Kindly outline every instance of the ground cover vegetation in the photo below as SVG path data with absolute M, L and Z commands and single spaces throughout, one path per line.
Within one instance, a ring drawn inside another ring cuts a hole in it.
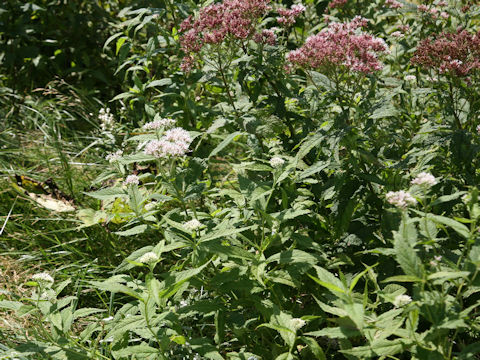
M 480 99 L 480 4 L 465 0 L 308 0 L 303 3 L 277 0 L 172 1 L 7 1 L 0 5 L 1 164 L 0 359 L 225 359 L 232 360 L 349 359 L 476 359 L 480 353 L 480 207 L 479 203 Z

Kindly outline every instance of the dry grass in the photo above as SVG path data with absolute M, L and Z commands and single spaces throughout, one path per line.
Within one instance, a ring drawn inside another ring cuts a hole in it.
M 30 297 L 32 289 L 24 285 L 29 279 L 33 273 L 38 272 L 37 268 L 33 267 L 29 264 L 28 268 L 24 267 L 22 262 L 18 261 L 11 257 L 3 256 L 0 259 L 0 300 L 16 300 L 23 297 Z M 0 309 L 0 334 L 2 339 L 12 337 L 16 334 L 22 333 L 27 334 L 32 325 L 30 316 L 18 317 L 11 311 Z

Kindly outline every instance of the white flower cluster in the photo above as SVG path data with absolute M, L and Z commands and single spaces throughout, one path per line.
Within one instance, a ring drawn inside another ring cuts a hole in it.
M 398 308 L 398 307 L 402 307 L 408 304 L 412 301 L 412 298 L 410 296 L 406 295 L 400 295 L 396 296 L 393 302 L 393 305 Z
M 138 262 L 145 264 L 151 264 L 157 262 L 159 259 L 158 255 L 153 252 L 148 252 L 144 254 L 138 259 Z
M 436 179 L 432 174 L 424 172 L 422 172 L 416 176 L 411 182 L 411 184 L 416 185 L 421 185 L 432 186 L 437 184 L 437 180 Z
M 480 126 L 479 124 L 476 128 L 477 133 L 480 134 Z
M 277 156 L 273 157 L 269 160 L 270 164 L 273 168 L 277 168 L 282 166 L 285 162 L 285 160 Z
M 127 176 L 124 182 L 124 185 L 138 185 L 139 183 L 139 177 L 136 175 L 132 175 L 134 174 Z
M 406 75 L 404 79 L 406 81 L 416 81 L 416 79 L 417 79 L 415 75 Z
M 151 211 L 155 209 L 158 204 L 158 202 L 156 201 L 152 201 L 148 203 L 147 202 L 144 206 L 144 209 L 147 211 Z
M 115 162 L 119 160 L 123 154 L 123 152 L 122 150 L 118 150 L 114 153 L 108 154 L 105 159 L 111 163 Z
M 98 118 L 100 121 L 100 126 L 103 131 L 109 130 L 113 130 L 115 122 L 113 114 L 111 114 L 111 112 L 110 108 L 101 108 L 99 112 Z
M 158 119 L 151 122 L 146 123 L 143 127 L 145 130 L 156 130 L 162 128 L 162 127 L 166 128 L 173 127 L 175 124 L 175 120 L 168 118 L 164 118 L 162 119 Z
M 431 266 L 436 266 L 438 265 L 438 261 L 439 263 L 442 259 L 442 256 L 441 255 L 439 256 L 434 256 L 434 260 L 431 260 L 430 263 Z
M 202 225 L 202 223 L 196 219 L 192 219 L 192 220 L 186 222 L 182 225 L 188 230 L 191 231 L 195 231 L 201 227 Z
M 54 283 L 54 280 L 52 276 L 45 272 L 41 272 L 43 273 L 38 273 L 33 275 L 32 278 L 35 281 L 43 285 L 52 284 Z
M 296 330 L 298 330 L 304 326 L 306 325 L 306 321 L 303 320 L 299 318 L 292 318 L 290 321 L 291 326 Z
M 386 194 L 386 198 L 389 203 L 400 208 L 404 209 L 409 205 L 415 205 L 417 202 L 415 198 L 409 193 L 402 190 L 395 192 L 390 191 Z
M 148 143 L 145 147 L 144 152 L 148 155 L 152 155 L 158 158 L 164 158 L 170 156 L 184 156 L 188 151 L 192 140 L 187 130 L 178 127 L 173 129 L 166 131 L 163 137 L 159 140 L 153 140 Z

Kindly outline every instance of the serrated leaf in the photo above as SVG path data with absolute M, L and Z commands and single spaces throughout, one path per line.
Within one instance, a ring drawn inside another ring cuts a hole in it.
M 431 206 L 435 206 L 443 203 L 452 201 L 457 199 L 467 193 L 466 191 L 461 191 L 453 194 L 441 196 L 435 200 L 431 203 Z
M 318 161 L 318 162 L 314 164 L 307 169 L 299 173 L 296 178 L 296 182 L 300 182 L 305 179 L 317 173 L 318 173 L 328 167 L 331 163 L 323 161 Z
M 308 274 L 307 275 L 320 285 L 326 288 L 334 293 L 338 292 L 339 293 L 346 293 L 346 289 L 344 289 L 343 283 L 336 277 L 332 274 L 326 270 L 318 266 L 314 266 L 317 272 L 318 278 Z
M 142 300 L 141 296 L 133 289 L 125 285 L 116 282 L 112 282 L 107 280 L 107 281 L 102 282 L 96 281 L 92 281 L 89 283 L 100 290 L 107 291 L 114 293 L 120 292 L 133 297 L 137 299 Z
M 159 307 L 162 306 L 162 302 L 160 298 L 160 292 L 163 288 L 161 283 L 150 273 L 149 273 L 146 278 L 146 283 L 149 294 L 151 294 L 156 303 Z
M 92 308 L 82 308 L 77 310 L 76 310 L 73 315 L 73 320 L 75 320 L 79 318 L 84 317 L 97 313 L 101 312 L 105 312 L 107 310 L 102 309 Z
M 208 252 L 212 254 L 223 255 L 229 258 L 236 258 L 248 260 L 253 261 L 255 260 L 255 255 L 243 249 L 233 245 L 229 246 L 225 246 L 213 241 L 211 241 L 201 244 L 200 243 L 198 248 L 204 251 Z
M 119 231 L 115 232 L 116 235 L 123 236 L 131 236 L 140 234 L 145 232 L 148 227 L 149 226 L 145 224 L 141 224 L 133 227 L 127 230 L 123 231 Z
M 416 229 L 405 214 L 400 225 L 399 231 L 394 233 L 394 247 L 397 261 L 406 275 L 413 276 L 419 278 L 423 278 L 423 270 L 421 262 L 412 245 L 417 237 Z
M 306 209 L 296 209 L 290 208 L 288 209 L 287 209 L 277 213 L 271 214 L 271 216 L 281 222 L 294 219 L 300 216 L 310 214 L 311 212 L 310 210 Z
M 159 349 L 154 348 L 149 346 L 145 344 L 141 344 L 143 345 L 139 345 L 129 346 L 117 351 L 114 351 L 115 357 L 116 358 L 121 358 L 130 356 L 135 355 L 135 358 L 137 358 L 148 355 L 153 354 L 159 354 Z
M 17 311 L 24 305 L 20 302 L 6 300 L 3 300 L 1 301 L 0 302 L 0 308 L 5 309 Z
M 158 295 L 161 298 L 168 298 L 172 296 L 177 293 L 177 292 L 181 287 L 184 283 L 194 276 L 198 275 L 205 267 L 207 267 L 210 262 L 210 260 L 200 267 L 183 271 L 176 273 L 170 273 L 165 280 L 161 283 L 161 287 L 164 288 Z
M 368 118 L 373 119 L 379 119 L 383 118 L 396 116 L 399 115 L 399 111 L 392 105 L 387 107 L 386 107 L 375 110 L 371 116 Z
M 164 78 L 164 79 L 155 80 L 148 83 L 145 88 L 151 88 L 153 87 L 170 85 L 172 84 L 172 79 L 168 78 Z
M 215 239 L 222 238 L 226 238 L 233 235 L 240 233 L 247 230 L 251 228 L 251 226 L 241 228 L 237 229 L 233 228 L 222 229 L 205 235 L 199 238 L 198 241 L 200 243 L 207 242 Z
M 356 329 L 343 327 L 329 327 L 324 329 L 316 331 L 310 332 L 303 334 L 306 335 L 316 337 L 325 337 L 333 339 L 347 339 L 351 337 L 357 337 L 361 335 L 360 331 Z M 345 316 L 344 314 L 340 316 Z
M 318 261 L 317 257 L 306 252 L 301 250 L 296 249 L 292 249 L 278 253 L 277 253 L 269 257 L 266 261 L 267 264 L 273 262 L 277 262 L 280 264 L 305 263 L 315 265 Z
M 441 271 L 432 274 L 427 277 L 428 280 L 437 280 L 435 279 L 449 280 L 459 278 L 467 278 L 470 274 L 470 272 L 466 271 Z
M 436 215 L 431 214 L 427 214 L 427 218 L 437 223 L 450 227 L 460 235 L 466 239 L 470 239 L 470 232 L 468 228 L 466 226 L 459 222 L 454 220 L 447 217 Z
M 368 358 L 380 356 L 392 356 L 403 351 L 405 346 L 404 342 L 401 340 L 392 340 L 394 341 L 386 340 L 380 340 L 378 341 L 373 341 L 370 345 L 366 346 L 355 347 L 351 349 L 345 350 L 340 350 L 342 353 L 355 356 L 361 358 Z
M 298 152 L 297 151 L 296 159 L 299 160 L 306 156 L 312 149 L 320 144 L 323 140 L 325 136 L 323 133 L 316 133 L 306 139 L 301 145 Z
M 124 189 L 119 187 L 114 187 L 110 188 L 107 188 L 103 189 L 93 192 L 86 193 L 86 195 L 100 200 L 109 200 L 114 199 L 118 197 L 126 197 L 127 195 Z

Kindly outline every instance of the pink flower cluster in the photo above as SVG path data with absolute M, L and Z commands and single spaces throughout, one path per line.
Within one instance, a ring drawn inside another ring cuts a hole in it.
M 429 8 L 427 5 L 421 4 L 422 5 L 418 5 L 417 10 L 425 14 L 431 16 L 432 19 L 437 19 L 439 15 L 443 18 L 446 19 L 450 18 L 449 17 L 449 15 L 447 12 L 443 11 L 439 13 L 439 11 L 437 8 L 433 7 Z M 439 6 L 441 6 L 441 3 L 439 3 Z
M 347 0 L 332 0 L 328 5 L 328 7 L 332 9 L 342 7 L 349 1 Z
M 226 0 L 220 3 L 215 3 L 200 10 L 198 18 L 194 20 L 191 15 L 181 23 L 180 30 L 182 34 L 180 40 L 181 46 L 186 55 L 181 68 L 185 71 L 189 71 L 193 65 L 194 61 L 193 53 L 197 53 L 207 44 L 221 44 L 227 36 L 231 36 L 237 39 L 247 39 L 255 33 L 256 21 L 272 8 L 268 5 L 270 0 Z
M 308 38 L 302 47 L 289 53 L 286 58 L 294 65 L 306 68 L 319 69 L 326 71 L 331 70 L 333 67 L 342 66 L 353 71 L 365 73 L 371 73 L 382 69 L 383 65 L 378 59 L 379 54 L 387 52 L 387 46 L 384 40 L 362 32 L 358 30 L 368 24 L 368 19 L 357 16 L 351 22 L 345 23 L 339 23 L 335 22 L 331 23 L 324 29 L 317 34 Z
M 287 26 L 291 26 L 295 23 L 295 19 L 306 10 L 305 6 L 304 6 L 300 4 L 296 4 L 291 7 L 291 9 L 278 9 L 278 14 L 281 16 L 277 18 L 277 22 L 280 24 Z
M 158 158 L 165 158 L 169 156 L 184 156 L 188 152 L 192 139 L 187 131 L 181 128 L 175 128 L 165 132 L 164 136 L 158 140 L 153 140 L 148 143 L 145 147 L 144 151 L 146 155 L 152 155 Z
M 402 8 L 404 5 L 396 0 L 386 0 L 385 3 L 385 5 L 389 7 L 389 8 L 396 9 Z
M 467 76 L 473 70 L 480 69 L 480 32 L 474 35 L 465 30 L 457 29 L 456 33 L 443 32 L 434 38 L 429 38 L 422 41 L 417 47 L 417 49 L 411 61 L 414 64 L 422 66 L 426 68 L 435 69 L 440 73 L 452 73 L 458 76 Z
M 265 29 L 260 33 L 256 33 L 254 36 L 254 41 L 258 43 L 261 43 L 271 45 L 275 45 L 277 40 L 277 37 L 273 29 Z

